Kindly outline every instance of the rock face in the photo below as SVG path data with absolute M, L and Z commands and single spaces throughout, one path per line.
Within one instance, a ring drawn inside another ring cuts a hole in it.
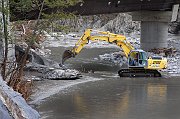
M 78 32 L 83 32 L 85 29 L 90 28 L 95 29 L 99 29 L 99 28 L 104 31 L 109 31 L 115 33 L 119 33 L 124 34 L 131 33 L 135 31 L 140 31 L 140 22 L 134 21 L 133 22 L 131 16 L 125 13 L 120 13 L 118 14 L 108 14 L 100 15 L 86 16 L 82 16 L 78 17 L 75 19 L 68 20 L 64 21 L 59 21 L 60 24 L 67 25 L 71 27 L 71 31 Z M 173 22 L 169 23 L 169 33 L 176 34 L 180 31 L 180 14 L 176 22 Z
M 101 28 L 103 31 L 109 31 L 115 33 L 127 34 L 137 31 L 135 32 L 140 31 L 140 22 L 138 22 L 132 21 L 132 17 L 130 15 L 123 13 L 120 14 L 118 14 L 116 18 L 112 20 L 111 20 L 105 25 Z
M 84 32 L 85 29 L 89 28 L 93 29 L 91 28 L 95 29 L 100 28 L 106 24 L 107 24 L 109 20 L 114 20 L 112 19 L 116 18 L 117 14 L 101 14 L 103 15 L 99 15 L 85 16 L 79 16 L 74 19 L 64 20 L 58 21 L 58 25 L 59 24 L 65 25 L 70 27 L 70 31 L 75 32 Z M 57 32 L 56 30 L 55 28 L 55 32 Z
M 59 20 L 59 24 L 66 25 L 70 27 L 72 32 L 84 32 L 84 30 L 89 28 L 92 29 L 99 29 L 105 31 L 109 31 L 115 33 L 120 33 L 122 34 L 134 32 L 135 30 L 138 31 L 140 30 L 140 22 L 136 22 L 132 21 L 132 17 L 129 15 L 124 13 L 120 13 L 118 14 L 106 14 L 100 15 L 86 16 L 82 16 L 78 17 L 75 19 L 60 21 Z M 56 29 L 55 32 L 57 32 Z
M 33 109 L 29 106 L 21 95 L 21 94 L 18 93 L 13 90 L 13 89 L 6 85 L 6 82 L 3 81 L 1 75 L 0 78 L 0 98 L 6 106 L 11 113 L 14 118 L 17 119 L 39 119 L 40 117 L 39 113 L 35 110 Z

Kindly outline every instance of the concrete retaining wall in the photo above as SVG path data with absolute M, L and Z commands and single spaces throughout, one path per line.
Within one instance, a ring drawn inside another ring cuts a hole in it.
M 18 92 L 12 91 L 14 90 L 5 84 L 7 83 L 3 81 L 1 75 L 0 77 L 0 98 L 3 102 L 5 106 L 6 104 L 7 109 L 11 112 L 13 117 L 16 119 L 39 119 L 40 117 L 39 113 L 35 110 L 30 107 L 22 97 L 21 94 L 17 93 Z

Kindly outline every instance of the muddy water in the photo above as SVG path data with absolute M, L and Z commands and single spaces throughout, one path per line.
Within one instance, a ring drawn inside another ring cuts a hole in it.
M 83 73 L 84 76 L 80 79 L 74 82 L 75 85 L 70 86 L 70 87 L 65 89 L 58 92 L 54 95 L 48 98 L 41 102 L 37 108 L 43 118 L 50 119 L 180 119 L 180 77 L 169 77 L 165 76 L 161 78 L 122 78 L 118 77 L 116 72 L 119 67 L 106 62 L 102 62 L 96 59 L 98 56 L 100 54 L 117 51 L 117 49 L 95 49 L 87 50 L 85 49 L 80 55 L 73 60 L 69 60 L 66 64 L 67 67 L 69 67 L 81 70 L 85 70 L 89 71 L 93 68 L 94 73 Z M 59 62 L 59 54 L 63 53 L 64 48 L 52 48 L 52 58 Z M 88 80 L 87 82 L 81 83 L 76 83 L 84 80 Z M 59 83 L 63 83 L 63 81 L 55 81 Z M 73 81 L 69 81 L 70 84 Z M 46 90 L 48 91 L 48 86 Z

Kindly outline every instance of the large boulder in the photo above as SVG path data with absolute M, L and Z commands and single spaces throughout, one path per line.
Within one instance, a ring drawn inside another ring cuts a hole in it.
M 36 71 L 42 74 L 42 77 L 40 78 L 47 79 L 76 79 L 80 77 L 80 73 L 76 70 L 71 69 L 73 70 L 68 69 L 65 67 L 56 62 L 46 58 L 43 56 L 39 54 L 34 50 L 30 50 L 30 54 L 29 52 L 27 59 L 29 62 L 28 64 L 27 62 L 25 69 L 28 71 Z M 26 51 L 22 48 L 24 47 L 17 46 L 15 47 L 16 61 L 19 62 L 23 56 L 25 52 Z

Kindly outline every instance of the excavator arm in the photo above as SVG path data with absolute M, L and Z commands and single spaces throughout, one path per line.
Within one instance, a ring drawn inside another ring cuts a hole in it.
M 128 57 L 129 52 L 135 48 L 127 41 L 125 36 L 117 34 L 112 34 L 114 33 L 100 31 L 91 29 L 87 29 L 84 33 L 82 37 L 78 40 L 74 47 L 70 50 L 66 50 L 63 55 L 62 60 L 62 64 L 66 61 L 64 60 L 70 59 L 68 58 L 74 57 L 78 54 L 80 53 L 80 52 L 86 44 L 88 44 L 90 40 L 93 41 L 98 41 L 96 40 L 105 41 L 111 43 L 113 43 L 120 47 L 121 47 L 124 52 L 126 57 Z M 92 35 L 92 32 L 97 34 L 99 35 Z

